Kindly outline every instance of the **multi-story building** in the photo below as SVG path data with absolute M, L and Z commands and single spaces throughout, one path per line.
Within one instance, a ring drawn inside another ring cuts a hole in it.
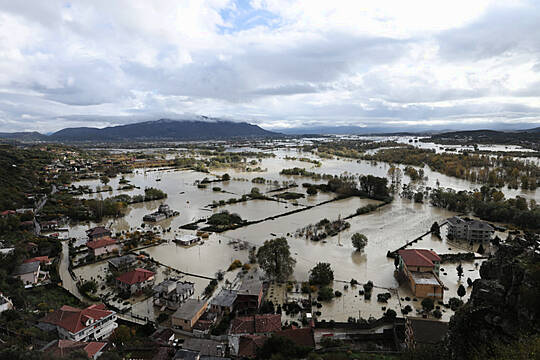
M 400 279 L 405 279 L 408 283 L 414 295 L 418 297 L 430 297 L 442 299 L 444 294 L 444 285 L 438 276 L 440 267 L 440 258 L 434 251 L 423 249 L 405 249 L 398 252 L 399 261 L 398 272 Z
M 153 286 L 155 281 L 155 273 L 151 271 L 145 269 L 137 268 L 132 271 L 127 272 L 117 277 L 116 280 L 117 286 L 123 291 L 129 292 L 130 294 L 134 294 L 142 291 Z
M 172 323 L 173 327 L 181 329 L 185 331 L 192 331 L 195 324 L 203 314 L 207 307 L 207 301 L 198 299 L 187 299 L 178 309 L 172 316 Z
M 58 310 L 47 315 L 41 320 L 39 325 L 42 329 L 49 330 L 56 330 L 60 338 L 75 341 L 92 341 L 105 339 L 117 328 L 116 315 L 114 311 L 107 310 L 104 304 L 94 304 L 84 309 L 80 309 L 65 305 Z
M 102 255 L 120 251 L 119 250 L 119 246 L 116 241 L 116 240 L 109 237 L 102 237 L 96 240 L 88 241 L 86 245 L 91 253 L 92 252 L 95 257 Z
M 171 310 L 175 310 L 189 298 L 194 294 L 194 283 L 175 279 L 168 279 L 153 287 L 154 295 L 154 304 L 158 306 L 165 306 Z
M 454 216 L 448 219 L 447 232 L 447 237 L 451 239 L 462 240 L 466 240 L 470 242 L 485 242 L 490 241 L 494 232 L 494 228 L 487 223 L 482 221 Z

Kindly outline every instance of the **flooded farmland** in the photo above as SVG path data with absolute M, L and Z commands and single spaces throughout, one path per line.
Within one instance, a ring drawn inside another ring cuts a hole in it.
M 394 201 L 370 213 L 353 217 L 348 220 L 350 227 L 337 235 L 316 242 L 296 235 L 297 230 L 326 218 L 333 221 L 354 214 L 357 209 L 369 204 L 381 204 L 376 200 L 354 197 L 333 201 L 335 194 L 320 192 L 315 195 L 307 195 L 301 183 L 324 183 L 307 177 L 279 175 L 283 168 L 301 167 L 320 174 L 343 175 L 371 175 L 386 177 L 390 164 L 346 159 L 322 159 L 295 149 L 281 147 L 271 151 L 277 156 L 260 159 L 258 166 L 265 171 L 249 172 L 238 169 L 219 169 L 207 174 L 194 171 L 180 171 L 172 169 L 138 169 L 124 178 L 136 188 L 129 190 L 119 190 L 120 177 L 113 178 L 108 185 L 114 190 L 82 195 L 89 198 L 103 198 L 124 194 L 131 196 L 144 193 L 144 188 L 153 187 L 168 193 L 166 199 L 129 205 L 124 217 L 106 219 L 100 223 L 73 224 L 60 237 L 75 238 L 77 246 L 86 243 L 85 231 L 92 226 L 102 225 L 119 234 L 141 230 L 154 229 L 166 242 L 145 248 L 144 252 L 159 263 L 187 273 L 212 277 L 220 270 L 226 270 L 233 260 L 237 259 L 244 263 L 248 261 L 248 251 L 233 245 L 239 242 L 258 247 L 271 238 L 285 237 L 296 260 L 293 276 L 297 282 L 308 281 L 310 269 L 319 262 L 330 263 L 334 271 L 334 289 L 342 291 L 344 296 L 322 305 L 320 319 L 346 321 L 350 317 L 381 317 L 384 307 L 399 310 L 407 305 L 420 309 L 420 301 L 415 301 L 406 284 L 400 286 L 394 276 L 394 262 L 385 255 L 429 230 L 434 221 L 443 223 L 446 219 L 458 214 L 426 204 L 421 204 L 395 196 Z M 267 220 L 218 234 L 211 234 L 202 244 L 189 247 L 178 246 L 172 241 L 175 237 L 186 234 L 194 234 L 194 230 L 183 230 L 183 226 L 223 210 L 238 214 L 248 221 Z M 271 196 L 281 193 L 271 191 L 295 181 L 298 186 L 286 190 L 305 194 L 297 200 L 254 200 L 212 207 L 213 203 L 241 197 L 257 187 L 261 193 Z M 474 251 L 468 244 L 427 235 L 411 247 L 429 249 L 441 254 L 447 254 Z M 476 190 L 480 185 L 434 172 L 425 167 L 424 171 L 427 179 L 415 186 L 452 188 L 456 190 Z M 444 299 L 455 297 L 459 283 L 455 263 L 444 264 L 440 277 L 447 288 Z M 157 210 L 160 204 L 168 204 L 172 210 L 178 211 L 180 215 L 155 223 L 143 223 L 143 216 Z M 361 284 L 371 280 L 375 286 L 373 299 L 367 301 L 357 292 L 361 287 L 344 287 L 353 278 Z M 77 276 L 83 278 L 96 277 L 104 268 L 99 263 L 76 268 Z M 463 262 L 465 276 L 461 281 L 479 278 L 478 268 L 481 260 Z M 506 197 L 520 196 L 540 201 L 537 191 L 503 188 Z M 363 252 L 355 251 L 350 237 L 357 232 L 365 234 L 369 241 Z M 230 175 L 231 181 L 211 182 L 203 189 L 196 184 L 205 178 L 214 180 L 225 173 Z M 85 180 L 74 184 L 88 186 L 94 190 L 102 186 L 99 180 Z M 287 157 L 305 157 L 322 162 L 320 168 L 308 162 L 286 159 Z M 381 304 L 375 294 L 388 291 L 393 294 L 387 303 Z M 200 279 L 195 280 L 197 296 L 201 295 L 208 281 Z M 252 183 L 253 178 L 264 177 L 265 183 Z M 448 319 L 452 312 L 447 308 L 443 313 L 443 319 Z M 302 210 L 285 216 L 279 216 L 294 210 Z M 403 183 L 409 183 L 408 177 L 403 175 Z M 176 156 L 168 150 L 167 156 Z

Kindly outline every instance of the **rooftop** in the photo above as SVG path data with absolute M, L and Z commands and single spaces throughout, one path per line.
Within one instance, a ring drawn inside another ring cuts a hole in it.
M 413 278 L 416 284 L 437 286 L 442 285 L 433 273 L 427 272 L 418 272 L 412 271 L 414 272 L 411 272 Z
M 91 322 L 100 320 L 115 313 L 106 309 L 104 304 L 94 304 L 84 309 L 80 309 L 65 305 L 60 308 L 60 309 L 45 316 L 41 321 L 47 323 L 59 326 L 72 333 L 76 333 L 89 326 L 92 324 L 87 325 L 88 320 L 92 320 Z
M 263 282 L 259 278 L 258 274 L 252 270 L 245 276 L 237 293 L 243 295 L 249 294 L 247 295 L 259 295 L 262 290 L 263 286 Z
M 109 237 L 105 237 L 94 241 L 88 241 L 86 244 L 87 247 L 92 249 L 96 249 L 110 245 L 115 244 L 116 244 L 116 240 Z
M 127 272 L 117 277 L 116 279 L 121 282 L 130 285 L 147 281 L 155 275 L 155 273 L 151 271 L 144 269 L 140 268 L 136 268 L 135 270 Z
M 265 314 L 263 315 L 243 316 L 235 318 L 231 323 L 229 334 L 249 334 L 264 333 L 280 331 L 281 329 L 281 314 Z
M 98 227 L 92 228 L 86 231 L 87 236 L 93 236 L 105 234 L 112 234 L 110 233 L 112 232 L 104 227 L 100 226 Z
M 42 351 L 50 354 L 57 357 L 66 357 L 73 352 L 82 350 L 86 353 L 89 358 L 92 358 L 108 344 L 105 342 L 81 342 L 69 340 L 56 340 L 47 345 Z
M 114 266 L 115 267 L 119 267 L 124 265 L 128 265 L 136 261 L 136 256 L 132 254 L 128 254 L 123 256 L 118 257 L 108 260 L 108 263 Z
M 224 307 L 229 307 L 233 305 L 237 297 L 237 290 L 221 289 L 221 290 L 212 300 L 210 305 L 214 305 Z
M 315 348 L 315 344 L 313 328 L 293 328 L 280 331 L 276 332 L 274 335 L 278 337 L 282 337 L 287 338 L 294 342 L 296 345 L 311 348 Z
M 187 299 L 178 309 L 173 315 L 174 318 L 185 319 L 189 319 L 189 320 L 193 319 L 196 314 L 206 305 L 206 301 L 204 300 L 191 299 Z
M 403 260 L 407 266 L 411 266 L 434 267 L 434 261 L 439 262 L 441 261 L 440 257 L 434 252 L 430 250 L 424 249 L 406 249 L 404 250 L 399 250 L 398 254 Z
M 27 274 L 36 272 L 38 271 L 40 266 L 40 262 L 38 261 L 35 261 L 31 262 L 23 263 L 17 266 L 12 274 L 14 276 Z

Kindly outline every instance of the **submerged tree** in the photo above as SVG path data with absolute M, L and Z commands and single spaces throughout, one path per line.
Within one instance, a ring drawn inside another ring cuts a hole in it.
M 296 261 L 290 254 L 290 248 L 287 241 L 284 237 L 264 241 L 266 242 L 258 249 L 257 256 L 257 260 L 261 267 L 267 274 L 270 277 L 278 281 L 283 281 L 287 280 L 293 271 Z
M 363 250 L 365 246 L 366 246 L 368 241 L 367 237 L 363 234 L 359 233 L 355 233 L 352 237 L 352 243 L 358 252 L 359 251 Z
M 456 267 L 458 268 L 456 268 L 459 279 L 460 281 L 461 279 L 461 278 L 464 274 L 463 268 L 461 263 Z
M 310 283 L 316 285 L 328 285 L 332 283 L 334 279 L 334 274 L 329 263 L 318 263 L 315 267 L 310 270 Z

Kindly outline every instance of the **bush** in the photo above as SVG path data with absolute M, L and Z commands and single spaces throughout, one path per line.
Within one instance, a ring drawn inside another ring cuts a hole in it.
M 240 260 L 234 260 L 230 265 L 228 269 L 228 271 L 232 271 L 238 268 L 242 267 L 242 264 Z
M 341 297 L 342 295 L 343 294 L 339 291 L 337 289 L 334 293 L 335 297 Z
M 441 310 L 437 309 L 435 310 L 434 310 L 433 314 L 435 318 L 440 319 L 442 317 L 442 313 Z

